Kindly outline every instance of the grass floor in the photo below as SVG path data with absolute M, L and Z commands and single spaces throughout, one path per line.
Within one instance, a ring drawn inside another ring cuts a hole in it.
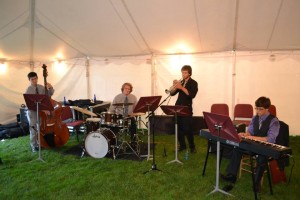
M 154 161 L 145 159 L 141 160 L 118 158 L 114 160 L 110 158 L 97 159 L 89 156 L 80 157 L 81 151 L 80 146 L 81 142 L 77 142 L 75 137 L 71 136 L 67 144 L 60 148 L 52 149 L 42 149 L 41 154 L 44 162 L 38 160 L 40 154 L 31 152 L 29 146 L 29 136 L 6 140 L 0 142 L 0 157 L 3 163 L 0 167 L 0 199 L 115 199 L 187 199 L 191 200 L 196 199 L 255 199 L 251 187 L 251 178 L 249 174 L 242 175 L 231 192 L 232 196 L 226 196 L 219 192 L 207 196 L 208 193 L 214 189 L 215 181 L 215 156 L 210 156 L 205 176 L 201 176 L 207 145 L 207 140 L 198 136 L 194 136 L 197 149 L 197 154 L 190 154 L 188 160 L 184 160 L 184 152 L 179 152 L 178 157 L 184 164 L 167 163 L 175 158 L 174 143 L 174 135 L 162 135 L 158 134 L 155 138 L 155 164 L 159 170 L 150 170 Z M 270 195 L 267 179 L 265 179 L 259 199 L 298 199 L 300 195 L 300 171 L 296 164 L 289 184 L 281 183 L 273 186 L 274 195 Z M 294 160 L 299 160 L 300 155 L 299 150 L 300 137 L 290 137 L 290 146 L 292 147 Z M 286 167 L 286 175 L 290 176 L 293 162 L 291 158 L 290 166 Z M 227 160 L 223 159 L 221 168 L 221 172 L 225 171 Z M 220 180 L 220 189 L 227 183 Z M 147 143 L 146 135 L 141 139 Z

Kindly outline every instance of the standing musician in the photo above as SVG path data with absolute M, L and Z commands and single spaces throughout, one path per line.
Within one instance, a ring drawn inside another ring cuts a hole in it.
M 191 111 L 191 115 L 189 116 L 178 116 L 178 135 L 179 145 L 180 143 L 179 151 L 182 151 L 186 149 L 185 136 L 186 133 L 191 153 L 196 153 L 196 150 L 194 142 L 194 137 L 192 127 L 192 119 L 193 111 L 192 102 L 196 95 L 198 91 L 198 84 L 195 80 L 191 78 L 192 73 L 192 69 L 190 65 L 184 65 L 181 69 L 182 76 L 182 80 L 181 82 L 176 80 L 173 81 L 173 87 L 177 90 L 171 91 L 171 96 L 173 96 L 179 93 L 177 100 L 175 104 L 176 105 L 188 106 L 189 110 Z
M 131 134 L 131 138 L 132 142 L 134 142 L 133 140 L 136 133 L 136 125 L 134 117 L 128 117 L 129 115 L 133 113 L 134 107 L 135 107 L 137 103 L 137 99 L 135 95 L 131 94 L 133 87 L 131 83 L 126 82 L 126 83 L 123 84 L 121 88 L 122 93 L 118 94 L 113 100 L 112 104 L 110 105 L 109 112 L 119 115 L 123 115 L 123 118 L 131 121 L 131 125 L 129 128 L 129 130 Z M 122 106 L 116 106 L 113 104 L 123 104 L 124 102 L 124 107 Z
M 269 98 L 265 97 L 260 97 L 255 101 L 255 105 L 256 115 L 252 119 L 249 125 L 248 129 L 246 133 L 239 133 L 239 136 L 247 138 L 271 143 L 275 143 L 277 137 L 279 133 L 280 125 L 278 119 L 274 116 L 270 114 L 269 109 L 271 102 Z M 242 157 L 243 153 L 237 150 L 233 149 L 231 158 L 226 170 L 226 175 L 221 175 L 222 179 L 232 184 L 236 182 L 237 175 Z M 260 191 L 260 185 L 261 179 L 266 168 L 268 163 L 268 158 L 264 156 L 258 155 L 256 158 L 257 165 L 255 175 L 255 191 L 258 192 Z M 224 187 L 225 192 L 230 190 L 234 187 L 232 185 L 228 185 Z
M 28 118 L 30 129 L 30 144 L 32 152 L 36 152 L 38 150 L 37 131 L 36 123 L 37 125 L 37 112 L 33 110 L 28 110 L 27 118 Z M 45 94 L 45 87 L 42 85 L 38 84 L 38 78 L 37 73 L 33 72 L 29 72 L 27 76 L 30 82 L 30 86 L 27 89 L 25 93 L 26 94 Z M 52 85 L 49 83 L 47 83 L 48 94 L 50 98 L 54 93 L 54 90 Z

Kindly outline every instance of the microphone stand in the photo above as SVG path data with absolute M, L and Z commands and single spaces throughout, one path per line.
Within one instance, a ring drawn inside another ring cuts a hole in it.
M 154 144 L 155 146 L 154 141 L 155 141 L 154 136 L 155 138 L 154 130 L 155 126 L 154 119 L 155 115 L 153 110 L 150 114 L 150 111 L 147 117 L 153 116 L 152 132 L 153 137 L 152 135 L 153 151 L 153 156 L 151 169 L 143 173 L 145 174 L 151 171 L 161 171 L 162 173 L 162 170 L 158 169 L 155 162 L 155 148 Z M 158 106 L 159 107 L 170 97 L 171 97 L 170 93 L 167 98 L 162 101 Z M 150 127 L 150 123 L 149 122 L 148 127 L 149 125 L 148 129 L 148 131 Z M 149 108 L 148 109 L 149 111 Z M 149 121 L 150 122 L 150 119 Z

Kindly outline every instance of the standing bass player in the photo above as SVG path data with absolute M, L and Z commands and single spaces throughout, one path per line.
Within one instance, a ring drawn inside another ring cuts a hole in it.
M 39 146 L 38 148 L 37 133 L 37 126 L 36 128 L 37 120 L 37 115 L 36 111 L 32 110 L 28 110 L 28 114 L 27 115 L 29 123 L 30 129 L 30 144 L 32 152 L 34 152 L 38 151 Z M 25 93 L 26 94 L 45 94 L 45 87 L 42 85 L 38 84 L 38 77 L 36 72 L 29 72 L 27 76 L 30 82 L 30 86 L 27 89 Z M 47 83 L 46 88 L 47 86 L 49 98 L 50 97 L 54 94 L 54 90 L 52 85 L 49 83 Z

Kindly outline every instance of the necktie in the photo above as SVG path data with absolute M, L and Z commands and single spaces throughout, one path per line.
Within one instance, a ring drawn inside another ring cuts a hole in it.
M 38 89 L 38 87 L 36 87 L 36 94 L 39 94 Z
M 125 105 L 124 116 L 127 117 L 128 115 L 128 105 Z M 128 103 L 128 98 L 127 95 L 124 101 L 125 104 Z
M 259 129 L 261 129 L 262 123 L 262 119 L 260 117 L 259 119 Z

